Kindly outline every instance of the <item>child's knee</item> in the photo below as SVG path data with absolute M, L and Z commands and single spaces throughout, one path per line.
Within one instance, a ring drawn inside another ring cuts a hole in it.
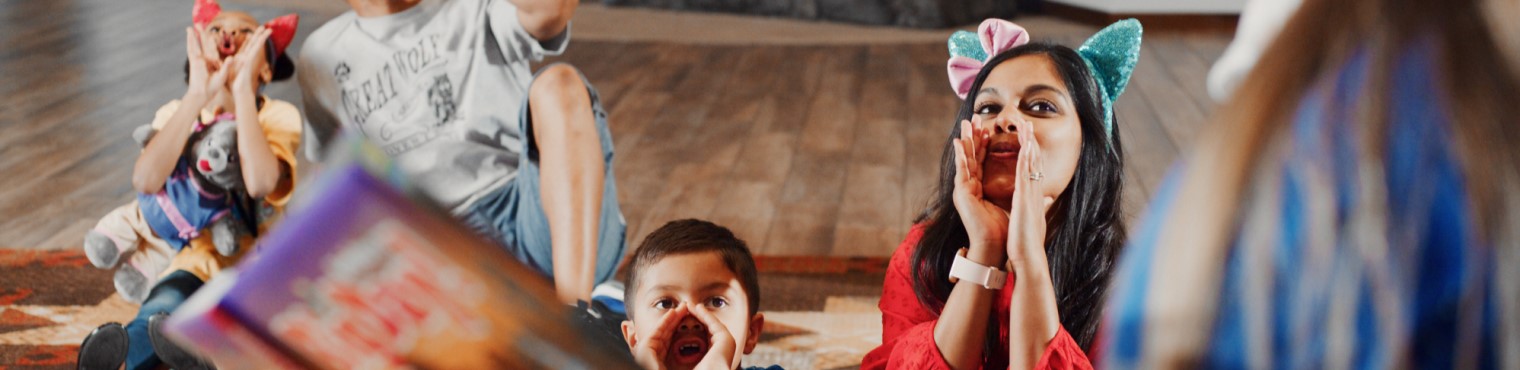
M 584 140 L 596 140 L 598 134 L 595 118 L 581 119 L 594 114 L 587 86 L 578 70 L 567 64 L 554 64 L 541 70 L 531 86 L 529 103 L 532 114 L 530 118 L 533 132 L 536 139 L 541 145 L 556 145 L 565 140 L 580 142 Z
M 589 105 L 589 99 L 585 83 L 577 69 L 567 64 L 553 64 L 541 70 L 530 86 L 530 101 L 541 104 L 534 104 L 535 107 L 546 106 L 571 107 L 581 105 Z

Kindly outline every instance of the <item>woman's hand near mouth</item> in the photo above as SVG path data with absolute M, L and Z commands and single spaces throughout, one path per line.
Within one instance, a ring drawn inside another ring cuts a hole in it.
M 707 329 L 711 337 L 706 355 L 697 365 L 694 369 L 709 370 L 732 370 L 738 365 L 735 356 L 737 349 L 737 345 L 734 337 L 724 324 L 713 315 L 705 305 L 698 305 L 697 309 L 689 310 Z
M 986 199 L 983 184 L 982 164 L 988 154 L 987 144 L 991 134 L 991 130 L 979 129 L 981 119 L 974 117 L 969 121 L 961 121 L 960 136 L 954 140 L 956 170 L 952 201 L 968 233 L 969 249 L 967 257 L 973 261 L 984 265 L 999 266 L 1006 257 L 1001 247 L 1006 243 L 1008 219 L 1007 212 L 992 202 Z
M 1006 252 L 1010 264 L 1016 267 L 1025 266 L 1033 262 L 1043 267 L 1047 264 L 1044 249 L 1047 224 L 1045 216 L 1055 199 L 1044 194 L 1041 188 L 1043 177 L 1044 162 L 1040 152 L 1040 145 L 1034 132 L 1034 123 L 1020 119 L 1016 121 L 1019 147 L 1015 178 L 1018 182 L 1014 189 L 1009 218 Z
M 1016 178 L 1019 184 L 1015 187 L 1009 221 L 1009 233 L 1006 252 L 1013 270 L 1010 277 L 1014 282 L 1009 314 L 1009 362 L 1011 368 L 1033 368 L 1060 327 L 1059 313 L 1045 248 L 1047 226 L 1046 215 L 1055 200 L 1041 190 L 1044 166 L 1039 143 L 1034 132 L 1034 125 L 1026 120 L 1017 120 L 1020 146 L 1016 168 Z

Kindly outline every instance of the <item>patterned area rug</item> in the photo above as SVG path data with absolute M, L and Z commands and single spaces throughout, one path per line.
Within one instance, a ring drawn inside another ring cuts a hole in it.
M 781 257 L 759 256 L 756 263 L 761 274 L 762 300 L 767 322 L 760 346 L 743 361 L 748 365 L 778 364 L 789 369 L 833 369 L 858 367 L 864 354 L 880 343 L 880 314 L 876 307 L 887 261 L 881 258 Z M 120 298 L 112 289 L 111 272 L 93 268 L 80 250 L 48 251 L 0 250 L 0 370 L 31 369 L 73 369 L 79 342 L 96 326 L 109 321 L 125 322 L 133 317 L 138 306 Z
M 93 329 L 104 322 L 130 320 L 137 306 L 115 295 L 110 271 L 93 268 L 80 250 L 50 251 L 0 250 L 0 369 L 74 369 L 79 342 Z
M 766 326 L 756 350 L 743 361 L 746 366 L 760 366 L 778 364 L 787 369 L 826 369 L 857 368 L 865 354 L 880 344 L 881 334 L 880 312 L 877 307 L 887 263 L 886 258 L 784 257 L 757 256 L 756 260 L 762 294 L 760 305 L 765 315 Z

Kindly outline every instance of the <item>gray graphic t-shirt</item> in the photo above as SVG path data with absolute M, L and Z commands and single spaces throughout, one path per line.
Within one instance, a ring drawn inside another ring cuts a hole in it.
M 569 29 L 553 40 L 539 42 L 520 25 L 516 7 L 506 0 L 426 0 L 411 9 L 387 16 L 360 18 L 351 10 L 331 20 L 308 36 L 300 52 L 297 76 L 302 90 L 309 124 L 308 157 L 314 159 L 339 128 L 358 131 L 391 155 L 404 173 L 426 193 L 457 214 L 467 210 L 472 202 L 509 182 L 516 172 L 524 141 L 517 122 L 532 76 L 528 63 L 560 53 L 568 43 Z

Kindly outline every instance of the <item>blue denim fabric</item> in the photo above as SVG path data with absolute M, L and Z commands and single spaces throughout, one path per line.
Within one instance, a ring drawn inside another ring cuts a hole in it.
M 518 260 L 549 277 L 553 276 L 552 250 L 549 224 L 544 211 L 540 189 L 539 153 L 532 129 L 530 106 L 525 99 L 519 120 L 519 129 L 525 139 L 524 155 L 520 156 L 519 170 L 514 179 L 501 188 L 475 202 L 463 217 L 465 222 L 476 231 L 497 242 Z M 612 137 L 606 120 L 607 114 L 601 104 L 598 93 L 582 76 L 591 102 L 604 159 L 604 181 L 598 244 L 595 283 L 600 283 L 612 278 L 624 254 L 626 225 L 618 201 L 613 166 L 614 153 Z
M 126 368 L 132 370 L 157 369 L 161 364 L 149 339 L 148 317 L 158 313 L 169 313 L 175 310 L 203 285 L 203 281 L 194 275 L 184 270 L 177 270 L 161 280 L 154 286 L 134 319 L 125 326 L 129 340 L 129 347 Z

